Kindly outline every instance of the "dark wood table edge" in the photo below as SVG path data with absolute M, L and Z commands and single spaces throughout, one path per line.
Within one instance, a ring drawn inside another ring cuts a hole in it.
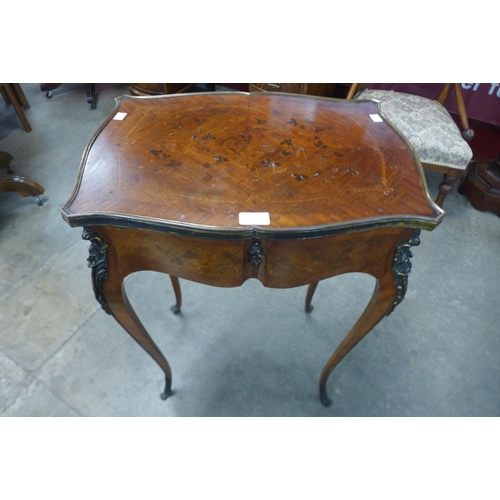
M 126 228 L 151 230 L 164 233 L 211 239 L 226 239 L 230 240 L 259 239 L 267 240 L 272 239 L 285 240 L 308 239 L 376 229 L 393 227 L 432 230 L 442 222 L 445 212 L 440 210 L 435 218 L 429 217 L 420 217 L 412 215 L 402 216 L 369 218 L 353 221 L 346 221 L 323 226 L 303 226 L 295 228 L 269 228 L 265 226 L 215 227 L 189 224 L 144 217 L 133 217 L 122 214 L 89 214 L 71 215 L 65 206 L 60 208 L 63 219 L 72 227 L 107 226 Z

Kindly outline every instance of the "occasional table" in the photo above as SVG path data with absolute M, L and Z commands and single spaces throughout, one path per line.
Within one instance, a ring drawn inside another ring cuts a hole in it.
M 265 287 L 284 288 L 309 285 L 304 308 L 309 311 L 317 282 L 348 272 L 365 272 L 377 278 L 374 293 L 366 309 L 324 367 L 318 383 L 321 403 L 330 404 L 326 389 L 327 378 L 344 356 L 385 316 L 391 313 L 405 296 L 411 267 L 411 247 L 418 244 L 420 229 L 434 230 L 445 213 L 430 200 L 421 166 L 405 139 L 384 119 L 376 101 L 349 101 L 275 93 L 249 93 L 230 92 L 143 97 L 123 96 L 117 99 L 116 108 L 90 141 L 84 153 L 73 194 L 60 212 L 71 226 L 83 227 L 83 238 L 90 242 L 88 263 L 97 300 L 152 357 L 164 372 L 166 384 L 162 399 L 172 394 L 172 377 L 169 364 L 140 321 L 127 298 L 123 281 L 129 274 L 145 269 L 170 274 L 176 297 L 173 313 L 181 311 L 180 278 L 215 286 L 238 287 L 251 277 L 260 280 Z

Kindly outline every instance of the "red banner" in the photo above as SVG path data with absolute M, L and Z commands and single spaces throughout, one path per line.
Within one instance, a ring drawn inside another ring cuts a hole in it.
M 469 118 L 493 125 L 500 126 L 500 83 L 462 83 L 461 85 L 468 116 Z M 436 99 L 444 84 L 436 83 L 431 84 L 423 83 L 385 84 L 368 84 L 367 88 L 401 91 L 429 98 Z M 458 110 L 456 104 L 453 91 L 451 91 L 446 105 L 447 109 L 454 114 L 458 114 Z

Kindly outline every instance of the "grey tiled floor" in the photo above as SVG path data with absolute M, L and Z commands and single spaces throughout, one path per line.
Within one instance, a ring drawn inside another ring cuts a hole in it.
M 270 291 L 254 280 L 237 289 L 218 289 L 183 281 L 183 314 L 175 316 L 168 310 L 174 298 L 167 276 L 149 272 L 132 275 L 127 282 L 131 302 L 172 365 L 175 395 L 165 402 L 158 397 L 164 386 L 160 369 L 95 301 L 86 264 L 88 243 L 81 240 L 81 230 L 68 227 L 58 212 L 71 193 L 82 154 L 89 139 L 115 105 L 113 98 L 128 92 L 125 84 L 98 84 L 98 106 L 93 111 L 86 102 L 84 84 L 64 84 L 48 100 L 36 84 L 22 84 L 31 106 L 26 112 L 34 131 L 25 133 L 13 109 L 0 101 L 0 150 L 12 153 L 15 173 L 37 181 L 45 187 L 43 207 L 15 193 L 0 194 L 0 415 L 8 416 L 500 416 L 500 305 L 500 218 L 494 214 L 477 212 L 464 197 L 452 192 L 446 202 L 447 215 L 436 231 L 423 233 L 420 246 L 414 249 L 413 269 L 406 299 L 391 316 L 385 319 L 342 361 L 327 384 L 334 403 L 329 409 L 318 403 L 317 382 L 323 365 L 363 309 L 372 292 L 373 278 L 358 274 L 339 277 L 319 284 L 315 300 L 315 311 L 310 315 L 303 313 L 304 288 Z M 426 174 L 433 195 L 440 177 Z

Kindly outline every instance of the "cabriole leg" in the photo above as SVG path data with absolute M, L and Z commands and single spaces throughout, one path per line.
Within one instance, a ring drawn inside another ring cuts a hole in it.
M 96 298 L 105 312 L 114 316 L 117 321 L 148 354 L 155 360 L 165 374 L 165 390 L 161 395 L 161 399 L 167 399 L 172 393 L 172 376 L 169 364 L 137 316 L 127 297 L 124 281 L 125 276 L 120 274 L 113 264 L 116 259 L 107 260 L 108 244 L 97 235 L 85 228 L 82 237 L 90 242 L 88 265 L 92 270 L 92 282 Z
M 323 405 L 330 407 L 331 403 L 326 390 L 326 383 L 332 371 L 338 364 L 363 337 L 385 316 L 391 314 L 404 298 L 407 290 L 408 278 L 411 271 L 412 246 L 420 245 L 420 230 L 416 230 L 408 239 L 397 246 L 394 253 L 392 268 L 387 270 L 383 275 L 378 277 L 372 297 L 366 308 L 361 316 L 334 353 L 324 368 L 320 378 L 319 386 L 320 398 Z
M 370 301 L 362 315 L 344 339 L 325 366 L 321 374 L 319 384 L 319 390 L 321 403 L 325 406 L 330 406 L 331 402 L 326 391 L 326 383 L 333 370 L 338 364 L 363 337 L 385 316 L 392 306 L 396 297 L 397 290 L 394 284 L 393 273 L 391 271 L 377 280 L 374 292 Z

